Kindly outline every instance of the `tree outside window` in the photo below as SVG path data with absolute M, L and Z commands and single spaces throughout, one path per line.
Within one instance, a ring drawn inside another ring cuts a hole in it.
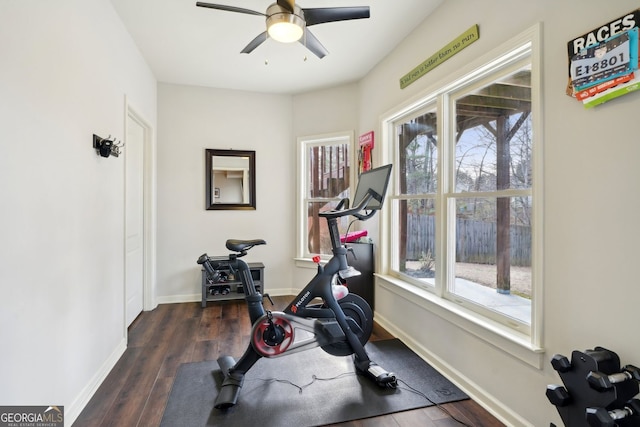
M 327 257 L 331 256 L 331 243 L 326 220 L 319 217 L 318 213 L 334 209 L 342 198 L 348 198 L 350 194 L 351 155 L 352 137 L 349 133 L 325 136 L 304 138 L 300 140 L 302 153 L 300 178 L 303 184 L 301 203 L 302 220 L 301 233 L 301 240 L 303 247 L 299 249 L 300 255 L 307 258 L 315 255 L 319 255 Z M 348 218 L 339 219 L 338 227 L 341 234 L 346 232 L 348 225 Z

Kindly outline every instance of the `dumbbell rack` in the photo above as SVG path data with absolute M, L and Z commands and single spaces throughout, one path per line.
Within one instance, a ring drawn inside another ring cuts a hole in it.
M 562 379 L 564 386 L 556 385 L 548 385 L 546 395 L 550 402 L 555 405 L 566 427 L 600 426 L 623 427 L 640 426 L 640 416 L 637 410 L 640 405 L 640 401 L 632 398 L 639 393 L 640 370 L 632 365 L 627 365 L 621 369 L 618 354 L 601 347 L 583 352 L 573 350 L 570 363 L 565 356 L 555 354 L 550 362 Z M 551 427 L 556 426 L 551 422 Z
M 208 278 L 205 269 L 201 269 L 201 278 L 202 298 L 201 303 L 202 309 L 206 307 L 208 301 L 218 301 L 244 298 L 244 288 L 239 278 L 234 276 L 230 268 L 223 266 L 216 270 L 216 277 Z M 248 264 L 253 281 L 256 288 L 259 292 L 264 292 L 264 264 L 260 262 L 252 262 Z

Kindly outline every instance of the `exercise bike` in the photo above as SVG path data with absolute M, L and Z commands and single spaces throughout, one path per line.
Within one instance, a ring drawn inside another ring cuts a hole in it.
M 323 267 L 318 261 L 318 272 L 304 289 L 290 302 L 283 312 L 268 311 L 263 308 L 263 295 L 256 290 L 248 264 L 242 259 L 252 247 L 266 244 L 265 240 L 226 240 L 226 248 L 232 252 L 228 257 L 210 257 L 206 254 L 201 255 L 197 262 L 203 266 L 208 277 L 215 277 L 219 268 L 231 269 L 243 284 L 249 314 L 252 325 L 251 340 L 244 354 L 237 362 L 231 356 L 222 356 L 217 360 L 224 377 L 221 389 L 215 401 L 215 408 L 228 409 L 236 404 L 246 373 L 262 357 L 277 357 L 318 347 L 335 356 L 353 355 L 356 371 L 367 376 L 381 387 L 395 389 L 397 385 L 396 376 L 369 359 L 364 347 L 373 330 L 373 311 L 363 298 L 352 293 L 344 295 L 346 279 L 361 274 L 347 263 L 347 254 L 349 249 L 341 243 L 337 222 L 340 217 L 353 216 L 360 220 L 368 220 L 382 207 L 392 165 L 386 165 L 361 174 L 354 200 L 359 201 L 353 208 L 349 208 L 349 199 L 342 199 L 334 210 L 319 213 L 328 223 L 333 256 Z

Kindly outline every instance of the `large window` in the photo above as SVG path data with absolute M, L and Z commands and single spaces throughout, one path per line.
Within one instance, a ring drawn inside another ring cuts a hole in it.
M 345 133 L 299 138 L 299 175 L 300 179 L 299 198 L 299 241 L 298 256 L 305 258 L 317 255 L 327 258 L 331 256 L 331 243 L 326 220 L 320 217 L 318 213 L 335 208 L 339 201 L 350 196 L 351 150 L 353 139 L 352 133 Z M 348 217 L 338 220 L 339 233 L 345 233 L 348 227 Z
M 535 254 L 536 227 L 540 226 L 535 188 L 539 179 L 533 168 L 534 161 L 540 161 L 535 110 L 532 94 L 539 89 L 533 85 L 533 42 L 529 40 L 512 47 L 476 70 L 435 90 L 419 102 L 386 121 L 388 144 L 392 147 L 395 176 L 394 190 L 390 195 L 392 210 L 389 223 L 391 242 L 389 265 L 392 274 L 406 282 L 427 290 L 447 301 L 464 307 L 472 312 L 527 334 L 531 334 L 536 282 L 532 273 L 542 262 Z

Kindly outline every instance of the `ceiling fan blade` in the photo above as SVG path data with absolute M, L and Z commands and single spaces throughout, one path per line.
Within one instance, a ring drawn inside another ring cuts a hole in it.
M 298 41 L 306 47 L 319 58 L 321 59 L 329 53 L 326 49 L 314 35 L 306 28 L 305 28 L 303 37 Z
M 277 4 L 281 7 L 288 11 L 293 13 L 294 12 L 294 8 L 295 0 L 277 0 Z
M 303 9 L 304 17 L 307 26 L 315 25 L 317 24 L 347 20 L 369 18 L 370 16 L 370 9 L 367 5 L 362 7 L 342 7 L 320 8 L 315 8 Z
M 247 9 L 231 6 L 201 2 L 196 2 L 196 6 L 201 7 L 214 9 L 248 14 L 262 16 L 267 16 L 263 13 Z
M 265 31 L 253 39 L 241 52 L 242 53 L 250 53 L 261 44 L 268 38 L 267 32 Z

